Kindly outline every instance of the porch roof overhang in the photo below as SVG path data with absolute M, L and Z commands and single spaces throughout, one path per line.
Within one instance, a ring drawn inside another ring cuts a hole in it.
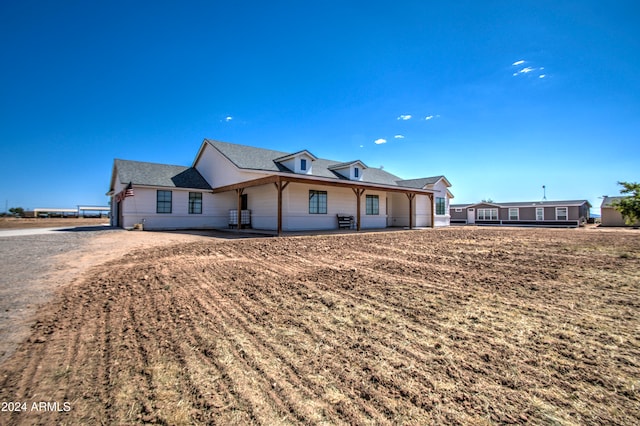
M 274 174 L 264 177 L 213 188 L 211 192 L 215 194 L 230 191 L 280 182 L 288 182 L 309 184 L 358 189 L 367 189 L 390 192 L 395 192 L 409 194 L 420 194 L 429 196 L 433 196 L 434 191 L 425 189 L 402 187 L 380 184 L 358 181 L 346 181 L 313 177 L 297 176 L 293 176 L 286 174 Z

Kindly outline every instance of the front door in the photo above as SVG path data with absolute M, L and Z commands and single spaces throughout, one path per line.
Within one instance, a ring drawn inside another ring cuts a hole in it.
M 467 211 L 467 224 L 475 224 L 475 209 L 473 208 L 468 208 Z
M 116 226 L 119 227 L 123 227 L 123 218 L 122 203 L 121 201 L 116 203 L 117 214 L 116 215 L 117 219 L 117 223 Z

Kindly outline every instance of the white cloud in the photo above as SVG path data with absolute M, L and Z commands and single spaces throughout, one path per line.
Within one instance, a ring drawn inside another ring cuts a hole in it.
M 406 114 L 408 115 L 400 115 L 397 119 L 397 120 L 401 120 L 405 121 L 408 120 L 412 118 L 412 115 Z
M 396 139 L 404 139 L 405 137 L 404 135 L 398 134 L 393 137 Z
M 545 69 L 543 68 L 536 68 L 530 67 L 526 67 L 522 69 L 514 73 L 513 72 L 513 76 L 517 76 L 521 74 L 527 74 L 537 70 Z
M 383 144 L 384 144 L 388 141 L 385 139 L 380 138 L 380 139 L 375 140 L 374 143 L 378 145 Z
M 543 73 L 546 67 L 539 67 L 527 66 L 523 68 L 519 67 L 525 63 L 529 64 L 531 61 L 519 60 L 512 64 L 512 66 L 516 66 L 520 68 L 520 69 L 515 72 L 513 72 L 513 76 L 525 75 L 529 74 L 533 75 L 537 75 L 538 78 L 542 79 L 548 76 Z
M 426 116 L 425 119 L 426 121 L 427 119 L 427 121 L 432 119 L 435 117 L 432 115 L 428 115 L 430 116 Z
M 231 116 L 227 116 L 226 118 L 225 116 L 225 121 L 228 122 L 232 121 L 233 119 L 233 117 Z

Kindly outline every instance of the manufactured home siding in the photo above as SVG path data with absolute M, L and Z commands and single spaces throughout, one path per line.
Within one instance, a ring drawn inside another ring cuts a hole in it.
M 461 207 L 449 206 L 450 216 L 450 220 L 458 222 L 465 221 L 467 220 L 467 208 L 465 207 Z M 460 210 L 459 212 L 455 210 Z

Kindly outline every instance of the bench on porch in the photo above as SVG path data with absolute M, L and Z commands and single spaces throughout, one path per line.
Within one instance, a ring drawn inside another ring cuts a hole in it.
M 352 225 L 354 219 L 352 215 L 342 214 L 337 214 L 338 228 L 341 229 L 349 229 L 353 226 Z

